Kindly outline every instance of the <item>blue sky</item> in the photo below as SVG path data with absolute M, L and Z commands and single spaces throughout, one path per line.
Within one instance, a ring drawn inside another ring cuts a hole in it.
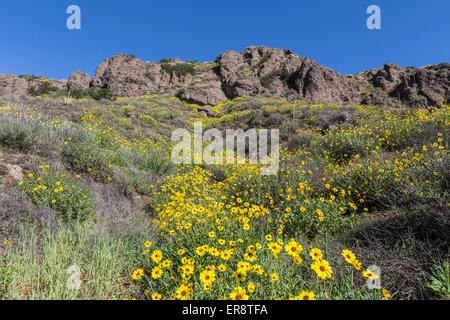
M 380 67 L 388 61 L 404 66 L 420 66 L 450 61 L 450 0 L 347 0 L 343 1 L 327 0 L 132 0 L 44 0 L 2 0 L 0 4 L 0 74 L 35 74 L 53 78 L 66 78 L 78 68 L 94 76 L 97 64 L 117 53 L 130 53 L 143 60 L 158 61 L 162 58 L 173 57 L 189 60 L 212 61 L 223 51 L 230 50 L 242 51 L 249 45 L 263 45 L 292 50 L 301 56 L 306 56 L 343 74 L 353 73 Z M 66 26 L 66 9 L 71 3 L 81 7 L 82 30 L 68 30 Z M 381 7 L 382 30 L 369 30 L 366 26 L 366 9 L 371 3 Z

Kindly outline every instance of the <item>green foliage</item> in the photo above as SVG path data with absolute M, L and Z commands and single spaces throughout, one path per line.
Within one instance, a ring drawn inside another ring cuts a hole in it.
M 21 185 L 23 189 L 32 199 L 38 206 L 47 206 L 53 209 L 64 218 L 71 221 L 82 221 L 92 216 L 95 212 L 95 201 L 91 194 L 89 189 L 82 187 L 70 177 L 58 169 L 41 166 L 40 169 L 29 175 Z
M 127 62 L 127 63 L 136 58 L 137 57 L 131 54 L 126 54 L 125 62 Z
M 269 60 L 272 54 L 270 51 L 269 53 L 267 53 L 263 56 L 259 62 L 260 65 L 262 65 Z
M 317 117 L 315 115 L 311 115 L 306 118 L 305 123 L 310 126 L 316 125 L 319 121 Z
M 42 78 L 43 77 L 34 74 L 28 75 L 29 74 L 25 74 L 17 76 L 22 79 L 24 79 L 28 81 L 30 81 Z
M 138 117 L 138 120 L 143 123 L 152 128 L 157 126 L 158 124 L 156 120 L 150 115 L 146 114 L 143 114 Z
M 274 106 L 270 105 L 267 105 L 263 106 L 263 115 L 267 117 L 276 112 L 277 110 Z
M 87 222 L 69 227 L 61 225 L 41 233 L 38 227 L 33 225 L 22 229 L 19 235 L 21 241 L 8 248 L 0 260 L 0 299 L 11 300 L 92 300 L 108 299 L 117 300 L 128 298 L 137 289 L 133 284 L 123 280 L 127 279 L 132 271 L 134 262 L 142 255 L 139 249 L 147 238 L 142 234 L 122 236 L 95 226 Z M 75 273 L 72 268 L 72 273 L 68 272 L 69 266 L 79 266 L 81 274 L 81 285 L 79 290 L 70 290 L 67 286 L 69 278 L 74 279 Z
M 431 274 L 428 279 L 427 286 L 430 289 L 435 293 L 440 295 L 446 299 L 450 299 L 450 264 L 448 260 L 446 260 L 440 265 L 435 265 L 432 270 Z
M 364 145 L 361 140 L 353 139 L 344 139 L 340 140 L 336 139 L 335 141 L 334 139 L 330 141 L 326 141 L 323 146 L 324 148 L 323 150 L 326 155 L 328 155 L 331 160 L 337 163 L 344 163 L 348 161 L 352 156 L 357 155 L 365 154 L 366 150 Z
M 105 88 L 92 88 L 84 89 L 78 88 L 74 88 L 70 90 L 64 90 L 59 94 L 62 95 L 67 95 L 76 99 L 89 98 L 97 100 L 101 100 L 103 99 L 108 100 L 112 100 L 115 98 L 111 91 L 109 89 Z
M 90 139 L 80 139 L 76 141 L 70 141 L 64 148 L 62 154 L 64 155 L 75 170 L 81 171 L 89 174 L 98 181 L 104 182 L 112 180 L 114 175 L 114 169 L 112 168 L 112 164 L 117 163 L 123 164 L 125 160 L 112 151 L 103 148 L 97 143 Z
M 145 153 L 141 155 L 140 169 L 149 172 L 160 175 L 167 174 L 173 171 L 175 165 L 171 161 L 162 157 L 153 151 L 149 153 Z
M 162 63 L 161 65 L 162 71 L 166 72 L 170 74 L 174 73 L 175 74 L 179 77 L 181 76 L 185 76 L 189 74 L 194 75 L 196 74 L 196 70 L 192 64 L 182 63 L 172 64 L 174 63 Z
M 154 77 L 151 73 L 147 71 L 144 75 L 151 81 L 153 81 L 151 82 L 155 81 Z
M 58 90 L 58 88 L 51 86 L 50 82 L 48 81 L 41 81 L 36 89 L 36 87 L 31 87 L 28 89 L 28 93 L 32 96 L 40 96 L 44 95 L 49 94 Z
M 32 128 L 25 123 L 14 122 L 12 123 L 5 123 L 0 126 L 0 145 L 12 148 L 20 151 L 27 152 L 31 151 L 37 142 L 37 137 L 35 132 L 33 132 Z
M 270 89 L 272 83 L 275 78 L 279 78 L 285 85 L 287 85 L 291 76 L 291 74 L 286 68 L 279 70 L 275 70 L 267 75 L 263 76 L 260 80 L 262 86 L 268 89 Z

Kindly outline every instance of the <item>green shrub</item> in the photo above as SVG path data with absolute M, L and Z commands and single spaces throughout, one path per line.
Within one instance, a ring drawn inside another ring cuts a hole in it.
M 306 236 L 312 239 L 318 236 L 327 234 L 330 235 L 335 235 L 345 230 L 350 230 L 356 221 L 348 217 L 344 216 L 339 207 L 346 207 L 346 204 L 337 202 L 334 206 L 330 206 L 325 202 L 323 202 L 318 199 L 313 199 L 307 204 L 303 203 L 303 201 L 294 201 L 289 204 L 290 212 L 288 215 L 285 232 L 290 235 L 295 236 L 301 235 Z M 319 222 L 319 213 L 324 217 L 323 221 Z
M 114 163 L 124 161 L 116 156 L 113 151 L 107 150 L 102 148 L 97 144 L 89 140 L 79 140 L 77 141 L 69 142 L 64 148 L 62 154 L 66 156 L 73 169 L 90 174 L 95 180 L 103 182 L 112 180 L 114 173 L 112 166 Z
M 138 117 L 138 120 L 143 123 L 152 128 L 156 127 L 158 124 L 158 122 L 150 115 L 146 114 L 143 114 Z
M 268 89 L 270 88 L 272 83 L 275 78 L 279 78 L 285 85 L 288 84 L 291 74 L 287 69 L 283 69 L 279 70 L 275 70 L 267 75 L 263 76 L 260 80 L 261 85 L 264 87 Z
M 37 142 L 37 138 L 31 127 L 25 123 L 11 122 L 13 123 L 6 123 L 0 127 L 0 145 L 9 147 L 20 151 L 27 152 L 31 151 Z
M 427 286 L 430 289 L 435 293 L 440 295 L 444 298 L 449 299 L 450 297 L 450 264 L 447 259 L 442 265 L 436 265 L 433 267 L 431 276 L 429 276 Z
M 391 162 L 377 164 L 376 162 L 368 161 L 365 163 L 348 168 L 348 172 L 337 175 L 335 183 L 342 189 L 346 189 L 350 186 L 352 189 L 346 198 L 359 206 L 357 210 L 361 212 L 364 207 L 369 210 L 376 209 L 384 209 L 404 205 L 412 201 L 411 197 L 413 195 L 405 192 L 407 185 L 406 177 L 402 177 L 394 170 Z M 364 196 L 364 202 L 360 203 L 360 199 Z
M 196 73 L 194 66 L 192 64 L 182 63 L 177 64 L 163 63 L 161 66 L 162 70 L 170 74 L 175 73 L 178 77 L 182 76 L 186 76 L 188 74 L 195 75 Z
M 30 74 L 25 74 L 17 76 L 22 79 L 24 79 L 28 81 L 36 80 L 37 79 L 41 78 L 43 77 L 34 74 L 28 75 Z
M 162 156 L 152 152 L 150 153 L 146 153 L 142 156 L 141 160 L 140 169 L 149 172 L 161 175 L 164 174 L 170 173 L 174 168 L 174 167 L 173 163 L 169 160 L 162 157 Z
M 349 140 L 338 141 L 336 140 L 326 144 L 325 149 L 330 159 L 337 163 L 344 163 L 348 161 L 351 157 L 355 155 L 359 155 L 364 154 L 365 150 L 364 146 Z
M 81 99 L 85 98 L 89 99 L 100 100 L 104 99 L 107 100 L 113 100 L 116 98 L 109 89 L 105 88 L 90 88 L 86 89 L 78 88 L 73 88 L 69 90 L 59 90 L 54 94 L 58 97 L 67 96 L 77 99 Z
M 40 96 L 54 92 L 58 89 L 57 88 L 52 86 L 51 85 L 49 81 L 43 81 L 38 85 L 37 89 L 36 87 L 31 87 L 28 89 L 28 93 L 32 96 Z
M 80 186 L 75 181 L 60 170 L 46 166 L 41 166 L 38 170 L 32 173 L 20 184 L 25 192 L 32 198 L 33 202 L 40 206 L 47 206 L 52 208 L 60 215 L 68 220 L 72 221 L 76 220 L 81 221 L 91 216 L 95 213 L 95 201 L 91 194 L 89 189 Z
M 137 57 L 131 54 L 126 54 L 125 61 L 127 63 L 136 58 Z
M 262 65 L 269 60 L 272 54 L 271 52 L 267 53 L 261 58 L 261 59 L 259 63 L 261 65 Z
M 274 106 L 270 105 L 264 105 L 263 108 L 263 115 L 267 117 L 276 112 L 277 110 Z

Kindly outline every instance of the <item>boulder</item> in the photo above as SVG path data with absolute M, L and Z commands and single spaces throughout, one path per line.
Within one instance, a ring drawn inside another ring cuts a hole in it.
M 18 77 L 10 74 L 6 74 L 8 75 L 0 75 L 0 96 L 16 96 L 14 97 L 26 96 L 28 93 L 27 88 L 28 90 L 28 84 L 27 80 Z
M 67 87 L 69 90 L 75 88 L 86 89 L 90 87 L 91 79 L 90 75 L 86 73 L 83 73 L 79 70 L 71 74 L 67 82 Z

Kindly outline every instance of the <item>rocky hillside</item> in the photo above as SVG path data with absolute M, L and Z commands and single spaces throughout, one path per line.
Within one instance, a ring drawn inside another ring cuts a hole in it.
M 109 89 L 114 96 L 135 97 L 155 93 L 174 95 L 187 102 L 202 105 L 216 105 L 225 100 L 243 96 L 261 96 L 291 100 L 302 99 L 309 103 L 376 105 L 427 107 L 450 103 L 450 63 L 445 63 L 418 68 L 411 67 L 405 68 L 389 63 L 382 68 L 351 75 L 342 75 L 326 67 L 319 65 L 313 60 L 299 56 L 290 50 L 274 49 L 263 46 L 258 47 L 252 46 L 242 52 L 228 51 L 221 54 L 215 62 L 199 63 L 195 61 L 185 62 L 178 59 L 164 59 L 159 62 L 145 62 L 131 55 L 120 54 L 107 59 L 99 65 L 93 79 L 87 74 L 78 71 L 72 74 L 68 80 L 48 80 L 40 77 L 28 76 L 0 75 L 0 96 L 16 96 L 37 95 L 41 92 L 92 88 Z

